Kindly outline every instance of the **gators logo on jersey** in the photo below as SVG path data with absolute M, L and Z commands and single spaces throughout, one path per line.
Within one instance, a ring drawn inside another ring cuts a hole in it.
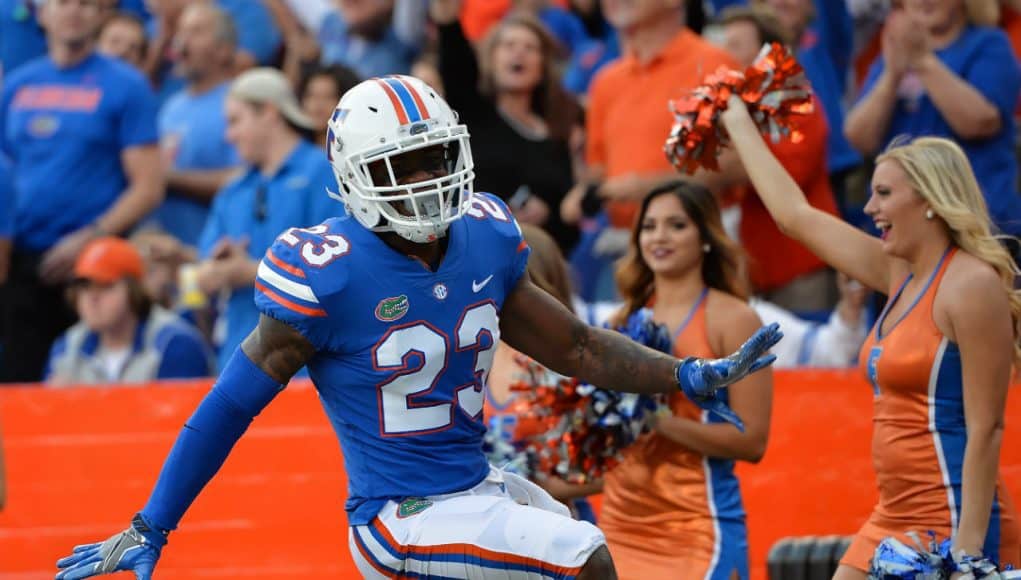
M 423 498 L 408 498 L 401 502 L 398 507 L 397 514 L 397 518 L 406 518 L 417 514 L 432 506 L 433 502 L 430 500 Z
M 375 312 L 376 318 L 384 322 L 389 322 L 397 320 L 403 317 L 407 312 L 409 308 L 409 302 L 406 295 L 401 295 L 395 297 L 385 298 L 378 303 Z

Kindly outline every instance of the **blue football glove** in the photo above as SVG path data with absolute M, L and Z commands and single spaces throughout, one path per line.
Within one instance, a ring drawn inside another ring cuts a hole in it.
M 134 571 L 137 580 L 151 580 L 153 571 L 163 546 L 167 543 L 166 534 L 157 531 L 146 523 L 140 514 L 136 514 L 129 529 L 115 535 L 103 542 L 76 546 L 70 556 L 60 559 L 56 566 L 62 570 L 56 575 L 56 580 L 75 580 L 118 571 Z
M 784 336 L 776 322 L 758 329 L 755 334 L 744 343 L 738 351 L 725 358 L 719 359 L 702 359 L 691 357 L 682 360 L 676 371 L 679 387 L 689 399 L 701 408 L 714 413 L 743 431 L 745 426 L 741 420 L 715 392 L 741 379 L 750 374 L 774 363 L 776 356 L 766 352 Z

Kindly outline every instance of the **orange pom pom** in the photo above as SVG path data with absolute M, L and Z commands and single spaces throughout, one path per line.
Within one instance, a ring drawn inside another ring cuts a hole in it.
M 669 102 L 675 121 L 665 147 L 667 157 L 677 170 L 690 174 L 701 168 L 719 171 L 717 157 L 730 140 L 719 121 L 719 114 L 726 109 L 729 96 L 737 95 L 746 103 L 761 132 L 775 142 L 786 135 L 797 143 L 804 137 L 791 127 L 792 117 L 812 112 L 811 92 L 805 82 L 802 67 L 788 50 L 778 43 L 765 46 L 755 62 L 742 73 L 722 67 L 705 78 L 702 84 L 689 94 Z

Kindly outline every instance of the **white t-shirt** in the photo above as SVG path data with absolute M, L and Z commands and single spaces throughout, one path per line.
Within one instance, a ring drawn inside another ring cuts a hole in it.
M 96 354 L 95 362 L 102 369 L 105 376 L 111 382 L 119 380 L 128 361 L 132 353 L 132 349 L 126 346 L 125 348 L 114 350 L 105 349 L 101 348 Z

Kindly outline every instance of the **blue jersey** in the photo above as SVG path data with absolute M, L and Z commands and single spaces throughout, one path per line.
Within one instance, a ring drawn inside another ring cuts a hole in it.
M 484 386 L 499 337 L 499 311 L 525 270 L 529 251 L 508 208 L 492 194 L 477 194 L 470 213 L 450 226 L 447 252 L 437 271 L 428 270 L 420 261 L 394 250 L 351 217 L 331 219 L 311 229 L 290 229 L 278 238 L 259 265 L 255 300 L 261 312 L 297 328 L 318 350 L 307 366 L 329 418 L 341 441 L 350 488 L 347 508 L 351 525 L 368 524 L 387 500 L 442 494 L 468 489 L 483 480 L 490 469 L 482 450 Z

